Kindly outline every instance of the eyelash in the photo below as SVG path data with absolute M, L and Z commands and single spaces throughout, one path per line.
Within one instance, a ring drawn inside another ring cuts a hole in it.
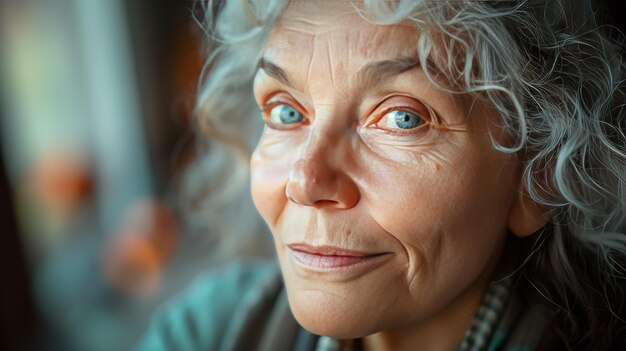
M 400 106 L 396 106 L 385 108 L 384 110 L 377 114 L 377 117 L 373 118 L 374 122 L 367 124 L 367 127 L 381 131 L 388 134 L 402 136 L 415 134 L 421 131 L 431 124 L 429 117 L 424 117 L 423 112 L 420 112 L 416 109 L 410 106 L 398 105 Z M 407 112 L 415 115 L 422 120 L 422 124 L 413 128 L 403 130 L 401 129 L 394 129 L 394 130 L 383 128 L 378 125 L 386 115 L 394 111 Z
M 402 136 L 416 134 L 423 131 L 426 128 L 432 126 L 433 112 L 431 108 L 424 104 L 424 108 L 429 111 L 426 115 L 417 108 L 405 104 L 388 107 L 384 109 L 373 118 L 373 122 L 368 122 L 365 127 L 378 130 L 387 134 Z M 291 130 L 303 125 L 308 125 L 310 121 L 303 109 L 297 103 L 281 100 L 271 101 L 262 106 L 261 109 L 265 123 L 272 129 L 281 130 Z M 382 128 L 378 125 L 385 116 L 394 111 L 398 111 L 410 113 L 415 115 L 422 120 L 422 124 L 406 130 L 398 129 L 393 130 Z M 281 105 L 285 105 L 290 107 L 302 114 L 303 118 L 303 122 L 292 124 L 277 124 L 271 122 L 271 115 L 272 109 Z M 375 113 L 378 108 L 393 97 L 390 98 L 384 99 L 369 113 Z M 409 99 L 413 98 L 403 97 Z
M 306 117 L 306 113 L 303 112 L 303 109 L 298 107 L 294 103 L 278 100 L 267 103 L 261 107 L 261 111 L 265 122 L 270 128 L 278 130 L 290 130 L 302 125 L 308 125 L 310 120 Z M 303 116 L 303 120 L 301 123 L 293 124 L 276 124 L 271 121 L 271 115 L 272 109 L 276 107 L 282 105 L 288 106 L 299 112 Z

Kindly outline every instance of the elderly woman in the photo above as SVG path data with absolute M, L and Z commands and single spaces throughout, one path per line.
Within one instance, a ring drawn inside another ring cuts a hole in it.
M 205 277 L 158 315 L 139 347 L 146 350 L 501 350 L 624 349 L 621 280 L 625 247 L 626 163 L 624 68 L 619 44 L 608 38 L 592 16 L 593 10 L 584 1 L 412 1 L 227 1 L 206 2 L 207 26 L 213 49 L 198 106 L 201 123 L 214 141 L 223 141 L 240 155 L 245 154 L 260 120 L 266 124 L 250 160 L 252 200 L 273 235 L 280 271 L 271 263 L 240 263 Z M 221 150 L 214 144 L 212 157 Z

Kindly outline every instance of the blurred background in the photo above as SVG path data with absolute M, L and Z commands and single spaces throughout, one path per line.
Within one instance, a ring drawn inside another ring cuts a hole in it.
M 210 249 L 213 242 L 201 234 L 193 235 L 182 228 L 172 201 L 182 169 L 193 159 L 193 126 L 191 115 L 202 58 L 202 32 L 192 17 L 193 0 L 0 0 L 0 350 L 129 350 L 144 331 L 155 307 L 187 285 L 192 278 L 211 265 Z M 616 17 L 620 15 L 619 0 L 613 0 L 609 9 Z M 614 24 L 624 30 L 624 19 L 617 17 Z
M 206 268 L 206 242 L 183 235 L 170 199 L 181 170 L 190 158 L 189 146 L 192 135 L 191 111 L 202 61 L 202 32 L 192 17 L 192 0 L 0 0 L 0 350 L 128 350 L 144 331 L 155 306 L 184 287 L 198 272 Z

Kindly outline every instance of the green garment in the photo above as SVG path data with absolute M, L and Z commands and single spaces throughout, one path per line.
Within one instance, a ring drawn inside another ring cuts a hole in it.
M 260 261 L 256 262 L 239 262 L 204 275 L 196 280 L 188 289 L 161 308 L 154 317 L 146 333 L 135 349 L 140 351 L 243 350 L 285 351 L 290 350 L 311 350 L 317 338 L 299 326 L 290 312 L 278 267 L 274 262 Z

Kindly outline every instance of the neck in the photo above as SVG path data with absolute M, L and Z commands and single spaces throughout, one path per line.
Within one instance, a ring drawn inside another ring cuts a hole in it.
M 471 286 L 452 303 L 431 317 L 418 323 L 399 329 L 383 331 L 364 337 L 363 342 L 363 348 L 368 351 L 373 350 L 377 351 L 418 349 L 438 351 L 447 351 L 454 350 L 461 342 L 475 315 L 486 291 L 491 277 L 495 269 L 495 264 L 499 260 L 495 260 L 479 277 Z

